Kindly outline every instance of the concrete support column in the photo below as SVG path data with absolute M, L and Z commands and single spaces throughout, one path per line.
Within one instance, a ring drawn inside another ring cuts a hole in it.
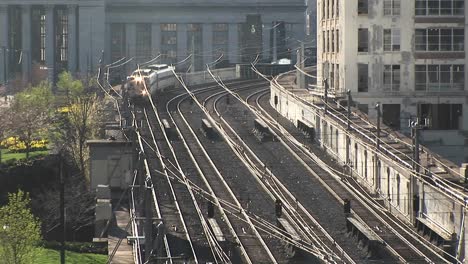
M 54 19 L 55 13 L 54 15 L 55 5 L 45 5 L 46 11 L 46 25 L 45 50 L 46 64 L 48 71 L 48 81 L 52 84 L 54 84 L 55 80 L 55 27 Z
M 8 18 L 8 6 L 6 5 L 0 5 L 0 84 L 6 84 L 7 82 L 7 76 L 4 74 L 7 72 L 8 68 L 8 59 L 7 52 L 9 44 L 8 41 L 9 37 L 8 36 L 8 27 L 9 23 Z
M 184 59 L 185 59 L 189 52 L 188 50 L 187 52 L 187 24 L 177 24 L 177 60 L 178 62 Z
M 299 42 L 297 40 L 303 41 L 304 39 L 305 31 L 304 33 L 304 28 L 303 24 L 291 24 L 291 30 L 290 32 L 286 32 L 286 36 L 289 37 L 288 43 L 288 47 L 292 50 L 298 47 Z M 294 62 L 295 57 L 293 53 L 292 52 L 292 58 Z
M 77 36 L 78 32 L 77 31 L 77 6 L 75 5 L 69 5 L 68 8 L 68 70 L 73 73 L 77 71 L 78 66 L 78 62 L 77 41 L 78 41 Z
M 213 24 L 203 24 L 202 29 L 203 49 L 204 61 L 205 67 L 203 68 L 206 68 L 206 64 L 213 62 L 213 60 L 217 59 L 218 58 L 213 58 L 212 53 L 213 55 Z
M 111 23 L 106 23 L 105 26 L 105 49 L 104 47 L 105 53 L 104 55 L 105 59 L 105 65 L 110 64 L 114 62 L 112 56 L 111 52 L 112 46 L 112 28 Z
M 127 50 L 126 49 L 126 54 L 128 58 L 131 58 L 136 56 L 136 24 L 130 24 L 130 23 L 125 25 L 126 46 Z
M 78 46 L 79 70 L 82 74 L 82 78 L 89 77 L 88 73 L 96 73 L 98 63 L 101 57 L 101 52 L 105 47 L 104 34 L 105 36 L 105 13 L 104 0 L 95 4 L 91 4 L 84 6 L 78 6 L 78 13 L 79 17 L 78 22 Z
M 31 40 L 32 42 L 31 35 L 31 6 L 27 5 L 22 6 L 22 65 L 23 81 L 30 81 L 31 65 Z
M 262 47 L 262 54 L 263 59 L 269 61 L 270 59 L 271 50 L 270 49 L 270 33 L 272 25 L 270 24 L 263 24 L 262 35 L 263 44 Z
M 239 25 L 237 23 L 233 23 L 228 25 L 228 44 L 229 62 L 232 63 L 237 63 L 240 61 L 239 44 L 239 28 L 238 30 Z
M 161 25 L 160 23 L 156 23 L 151 25 L 151 36 L 152 40 L 151 53 L 153 57 L 156 57 L 161 51 Z

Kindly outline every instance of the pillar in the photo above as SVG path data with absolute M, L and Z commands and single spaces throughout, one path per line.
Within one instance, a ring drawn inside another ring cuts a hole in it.
M 77 31 L 77 6 L 75 5 L 69 5 L 68 8 L 68 70 L 73 73 L 77 71 L 78 60 L 77 47 L 77 40 L 78 42 L 77 36 L 78 32 Z
M 239 33 L 238 24 L 236 23 L 231 23 L 233 24 L 229 24 L 228 31 L 228 44 L 229 62 L 232 63 L 238 63 L 240 60 L 239 55 Z
M 126 24 L 125 25 L 126 46 L 127 50 L 126 51 L 126 57 L 131 58 L 136 56 L 136 24 L 130 23 Z
M 110 64 L 114 62 L 112 56 L 112 28 L 111 23 L 106 23 L 105 26 L 105 49 L 104 47 L 105 53 L 105 65 Z
M 8 49 L 8 38 L 9 40 L 8 33 L 8 6 L 6 5 L 0 5 L 0 83 L 5 85 L 6 81 L 6 77 L 5 73 L 7 72 L 8 64 L 8 58 L 6 54 L 6 52 Z
M 160 53 L 161 53 L 161 24 L 159 23 L 155 23 L 151 26 L 152 48 L 151 46 L 152 56 L 155 57 Z
M 48 71 L 48 81 L 54 85 L 55 79 L 55 44 L 54 11 L 55 10 L 54 5 L 46 5 L 46 22 L 45 20 L 46 25 L 45 50 L 46 64 Z
M 31 66 L 31 11 L 31 7 L 28 5 L 23 5 L 22 8 L 22 66 L 23 80 L 28 81 L 30 80 Z
M 213 58 L 213 24 L 203 24 L 202 29 L 203 49 L 203 54 L 204 68 L 206 68 L 206 64 L 210 63 L 217 59 L 218 58 Z
M 187 50 L 187 24 L 177 24 L 177 62 L 179 62 L 184 59 L 185 59 L 189 52 Z
M 262 54 L 263 60 L 269 61 L 270 59 L 270 38 L 271 24 L 263 24 L 263 28 L 262 32 L 263 36 L 262 37 L 263 47 Z
M 101 57 L 101 53 L 105 46 L 105 12 L 104 1 L 100 1 L 78 6 L 78 17 L 77 21 L 79 30 L 77 35 L 79 72 L 81 72 L 83 78 L 88 78 L 92 72 L 94 75 L 97 71 L 98 63 Z

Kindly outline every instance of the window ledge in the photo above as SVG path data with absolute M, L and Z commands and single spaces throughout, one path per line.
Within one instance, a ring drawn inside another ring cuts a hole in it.
M 465 51 L 415 51 L 414 54 L 415 59 L 464 59 L 465 57 Z
M 430 24 L 439 23 L 464 23 L 465 19 L 464 16 L 415 16 L 415 23 L 432 23 Z

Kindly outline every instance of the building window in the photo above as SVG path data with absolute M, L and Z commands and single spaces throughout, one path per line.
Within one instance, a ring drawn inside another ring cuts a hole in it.
M 358 92 L 368 92 L 368 64 L 358 64 Z
M 340 49 L 340 43 L 339 41 L 340 37 L 339 33 L 341 32 L 338 30 L 336 30 L 336 52 L 339 53 Z
M 397 199 L 396 197 L 397 201 L 397 206 L 400 206 L 400 184 L 401 178 L 400 180 L 400 176 L 397 172 L 397 177 L 396 175 L 397 181 Z
M 46 57 L 46 43 L 45 45 L 46 39 L 46 17 L 44 13 L 40 18 L 40 61 L 41 63 L 45 63 Z
M 368 159 L 367 150 L 365 150 L 364 153 L 364 176 L 367 181 L 368 175 Z
M 175 63 L 177 59 L 177 24 L 161 24 L 161 51 L 164 59 L 166 63 L 171 64 Z
M 340 89 L 339 82 L 340 75 L 339 74 L 339 68 L 340 70 L 339 64 L 336 64 L 335 79 L 334 77 L 335 82 L 334 86 L 335 90 L 339 90 Z
M 416 0 L 415 5 L 415 14 L 418 16 L 460 16 L 464 15 L 464 5 L 465 0 Z
M 384 15 L 391 15 L 396 16 L 400 15 L 400 9 L 401 5 L 400 0 L 384 0 Z
M 111 29 L 111 59 L 112 61 L 116 61 L 126 56 L 126 37 L 125 24 L 118 23 L 114 23 L 110 25 Z
M 358 31 L 358 52 L 368 52 L 369 50 L 369 46 L 368 29 L 366 28 L 359 28 Z
M 31 11 L 31 34 L 32 42 L 38 45 L 32 45 L 31 50 L 31 57 L 33 64 L 38 63 L 43 64 L 44 60 L 42 60 L 43 51 L 45 47 L 45 38 L 42 42 L 42 33 L 45 32 L 45 16 L 43 19 L 45 12 L 43 8 L 39 7 L 34 7 Z
M 136 52 L 137 60 L 140 61 L 148 60 L 152 55 L 151 48 L 151 24 L 137 24 L 136 27 Z
M 415 49 L 418 51 L 464 51 L 464 29 L 458 28 L 430 28 L 426 29 L 416 29 L 415 34 Z
M 400 128 L 401 119 L 400 115 L 401 111 L 401 107 L 400 104 L 383 104 L 382 107 L 382 122 L 389 127 L 394 130 L 399 130 Z
M 429 119 L 431 124 L 429 129 L 434 130 L 456 130 L 460 128 L 462 117 L 462 104 L 420 104 L 418 108 L 418 116 L 422 119 Z
M 56 53 L 57 59 L 57 61 L 62 62 L 66 62 L 68 59 L 68 14 L 67 10 L 63 9 L 57 9 L 56 14 L 57 15 L 56 19 L 58 23 L 56 23 L 56 46 L 58 50 L 57 55 Z
M 384 65 L 383 82 L 384 86 L 384 90 L 389 91 L 399 91 L 400 87 L 400 65 Z
M 464 90 L 464 84 L 465 80 L 464 75 L 464 65 L 415 65 L 415 89 L 418 91 L 441 91 Z
M 340 17 L 339 16 L 339 12 L 340 8 L 339 6 L 340 0 L 336 0 L 336 18 Z
M 331 31 L 331 52 L 335 52 L 335 31 Z
M 383 43 L 384 51 L 400 51 L 400 40 L 401 42 L 400 33 L 400 29 L 394 29 L 396 28 L 392 29 L 384 29 L 384 39 Z
M 368 14 L 368 0 L 358 0 L 358 14 Z

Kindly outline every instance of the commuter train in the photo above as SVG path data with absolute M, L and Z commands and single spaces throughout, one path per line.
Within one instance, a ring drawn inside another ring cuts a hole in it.
M 163 64 L 159 64 L 155 65 L 150 65 L 133 71 L 131 75 L 127 77 L 126 89 L 130 100 L 136 101 L 140 101 L 145 99 L 149 94 L 154 95 L 158 91 L 163 91 L 166 89 L 174 86 L 176 80 L 173 71 L 174 67 Z

